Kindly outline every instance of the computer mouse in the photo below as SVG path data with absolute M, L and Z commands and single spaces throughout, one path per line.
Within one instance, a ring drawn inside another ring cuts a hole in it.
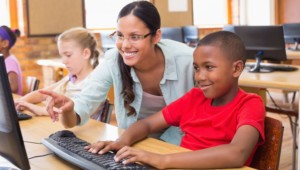
M 58 131 L 50 135 L 50 137 L 55 137 L 53 138 L 60 137 L 76 137 L 76 136 L 72 131 L 66 130 L 60 130 L 62 131 Z

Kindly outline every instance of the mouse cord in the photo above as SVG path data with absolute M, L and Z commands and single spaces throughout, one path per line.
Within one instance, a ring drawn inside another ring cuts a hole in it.
M 54 154 L 53 152 L 49 152 L 51 153 L 47 153 L 42 155 L 38 155 L 31 157 L 27 158 L 29 159 L 38 158 L 38 157 L 42 157 Z M 43 144 L 39 142 L 26 141 L 23 142 L 25 143 L 38 144 Z
M 42 157 L 54 154 L 53 152 L 45 154 L 41 155 L 38 155 L 30 157 L 27 159 L 39 158 L 37 157 Z
M 24 143 L 39 144 L 43 144 L 40 142 L 36 142 L 28 141 L 24 141 Z

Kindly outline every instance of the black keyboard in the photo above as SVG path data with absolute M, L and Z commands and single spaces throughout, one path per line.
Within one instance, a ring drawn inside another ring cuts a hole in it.
M 33 118 L 32 117 L 32 116 L 22 112 L 18 111 L 17 112 L 17 116 L 18 120 L 25 120 Z
M 102 155 L 96 154 L 91 153 L 84 149 L 85 146 L 89 145 L 89 143 L 83 140 L 71 135 L 65 135 L 65 137 L 56 135 L 56 133 L 60 133 L 62 131 L 59 131 L 42 140 L 42 144 L 44 144 L 47 148 L 51 150 L 57 155 L 71 163 L 83 169 L 92 170 L 102 170 L 106 169 L 111 170 L 115 169 L 120 170 L 142 170 L 151 169 L 147 166 L 136 163 L 125 165 L 119 162 L 115 162 L 114 159 L 115 153 L 111 152 L 108 152 Z
M 276 64 L 265 63 L 261 63 L 260 66 L 261 70 L 262 69 L 273 71 L 285 71 L 289 72 L 290 71 L 294 71 L 298 70 L 298 68 L 293 66 L 288 65 Z M 250 67 L 250 68 L 254 67 L 255 63 L 246 63 L 246 67 Z

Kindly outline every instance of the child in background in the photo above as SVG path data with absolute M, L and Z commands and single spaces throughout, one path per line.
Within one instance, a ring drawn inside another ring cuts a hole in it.
M 194 62 L 195 80 L 198 86 L 192 89 L 185 95 L 152 116 L 139 121 L 131 126 L 115 141 L 100 141 L 85 148 L 90 152 L 102 154 L 111 150 L 118 150 L 115 157 L 117 162 L 122 160 L 125 165 L 134 162 L 139 162 L 150 165 L 155 168 L 163 169 L 170 168 L 227 168 L 240 167 L 246 165 L 250 165 L 252 158 L 258 146 L 264 143 L 265 138 L 264 133 L 264 122 L 265 114 L 264 105 L 260 97 L 254 94 L 248 94 L 238 87 L 238 79 L 244 68 L 245 60 L 245 49 L 244 45 L 239 37 L 233 33 L 225 31 L 220 31 L 208 35 L 200 41 L 194 52 Z M 127 147 L 144 138 L 149 134 L 169 126 L 180 126 L 184 134 L 180 146 L 193 150 L 193 152 L 176 153 L 163 155 Z
M 63 64 L 65 64 L 66 68 L 70 74 L 58 82 L 43 89 L 47 90 L 54 91 L 58 93 L 63 94 L 71 98 L 77 93 L 88 83 L 87 78 L 93 70 L 98 64 L 99 51 L 97 49 L 97 42 L 93 35 L 87 30 L 83 28 L 73 28 L 64 32 L 58 36 L 57 42 L 59 54 L 61 55 Z M 34 104 L 39 103 L 45 100 L 47 96 L 42 94 L 37 91 L 34 91 L 22 97 L 15 102 L 17 110 L 21 110 L 26 109 L 37 115 L 48 115 L 46 108 Z
M 11 55 L 10 50 L 14 45 L 17 39 L 16 35 L 9 27 L 5 26 L 1 26 L 0 29 L 0 53 L 2 53 L 5 59 L 5 63 L 8 75 L 10 86 L 12 92 L 17 94 L 22 95 L 22 73 L 21 68 L 19 62 L 16 57 L 12 54 Z

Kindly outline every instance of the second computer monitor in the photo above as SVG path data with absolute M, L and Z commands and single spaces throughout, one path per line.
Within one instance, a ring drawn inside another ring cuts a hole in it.
M 287 60 L 283 31 L 283 26 L 229 26 L 225 26 L 223 30 L 231 31 L 237 34 L 241 38 L 245 45 L 246 49 L 246 59 L 255 59 L 257 64 L 249 71 L 254 72 L 258 72 L 269 71 L 267 70 L 261 70 L 260 66 L 261 60 L 269 60 L 278 62 Z
M 300 23 L 285 23 L 287 24 L 283 24 L 284 35 L 285 43 L 288 44 L 293 44 L 293 47 L 289 48 L 291 50 L 298 50 L 296 51 L 300 50 L 300 48 L 298 46 L 300 42 Z
M 4 61 L 4 58 L 2 54 L 0 54 L 0 155 L 2 156 L 21 169 L 24 170 L 30 169 L 29 161 L 27 155 L 18 121 L 14 103 L 13 101 L 12 94 L 10 89 L 9 82 Z M 3 168 L 0 162 L 0 169 L 10 169 L 8 168 Z

